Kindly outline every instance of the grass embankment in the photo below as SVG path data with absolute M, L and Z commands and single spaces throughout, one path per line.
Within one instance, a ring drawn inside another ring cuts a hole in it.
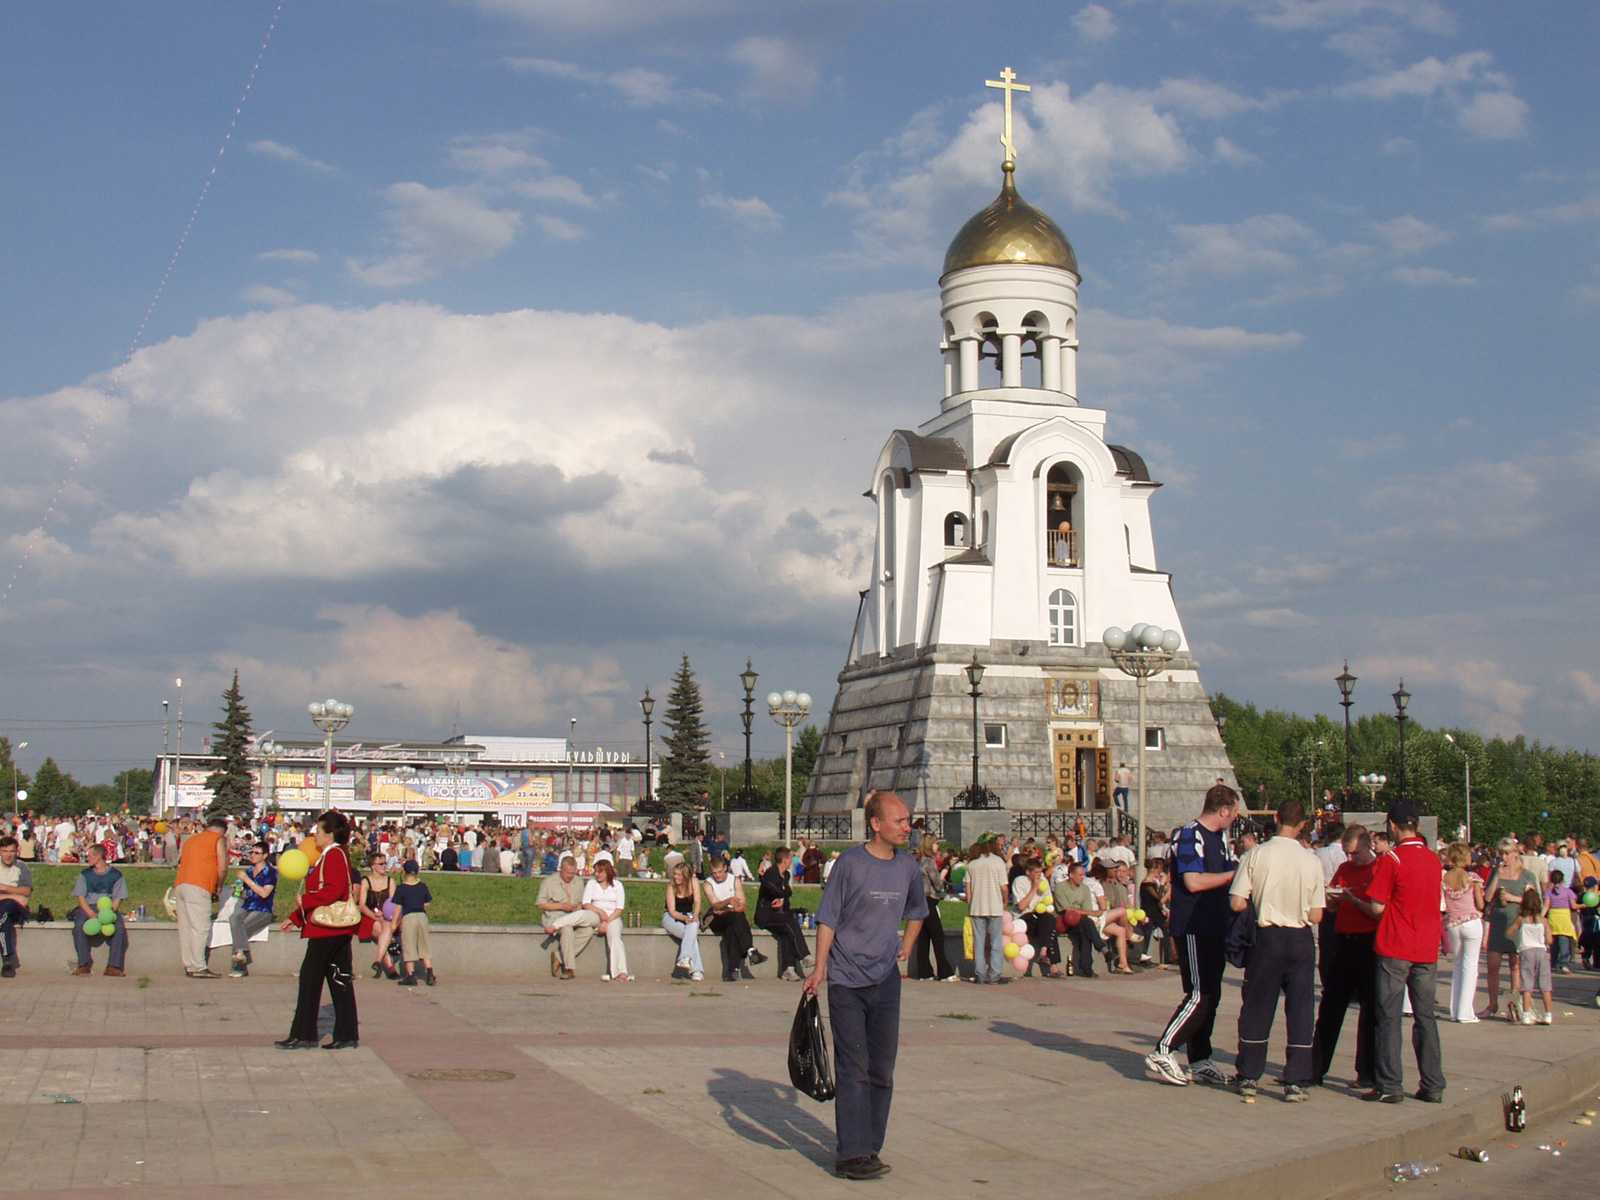
M 541 879 L 473 873 L 425 872 L 422 877 L 434 897 L 430 912 L 432 923 L 460 925 L 533 925 L 538 923 L 537 896 Z M 162 898 L 175 879 L 173 867 L 125 866 L 121 868 L 130 893 L 124 911 L 145 904 L 149 921 L 169 921 Z M 47 906 L 58 919 L 70 919 L 73 903 L 70 893 L 81 867 L 37 865 L 32 868 L 34 888 L 30 907 Z M 623 879 L 628 911 L 638 914 L 641 925 L 657 925 L 666 900 L 664 881 Z M 815 912 L 820 904 L 821 887 L 801 885 L 794 889 L 794 905 Z M 966 912 L 964 903 L 948 900 L 941 905 L 941 916 L 947 928 L 958 927 Z M 275 909 L 281 918 L 291 909 L 298 886 L 286 884 L 280 886 Z M 752 885 L 746 887 L 749 912 L 754 913 L 758 889 Z

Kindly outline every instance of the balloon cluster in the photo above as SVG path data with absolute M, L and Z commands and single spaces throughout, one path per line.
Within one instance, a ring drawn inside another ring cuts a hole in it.
M 97 915 L 85 921 L 83 927 L 85 934 L 91 937 L 101 935 L 110 936 L 115 932 L 117 916 L 109 896 L 101 895 L 98 900 Z
M 1005 938 L 1002 953 L 1019 975 L 1025 973 L 1036 954 L 1035 948 L 1029 943 L 1026 926 L 1022 919 L 1005 913 L 1002 918 L 1002 932 Z M 1040 911 L 1048 911 L 1048 905 L 1040 905 Z
M 281 853 L 278 857 L 276 866 L 280 878 L 293 883 L 304 878 L 321 853 L 314 838 L 306 837 L 298 848 L 292 848 Z

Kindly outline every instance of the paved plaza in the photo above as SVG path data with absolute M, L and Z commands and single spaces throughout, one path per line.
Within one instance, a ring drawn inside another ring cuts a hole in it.
M 1284 1105 L 1268 1092 L 1252 1107 L 1223 1090 L 1165 1087 L 1144 1079 L 1141 1057 L 1179 995 L 1174 972 L 1090 981 L 1024 981 L 1002 988 L 908 982 L 893 1123 L 884 1156 L 895 1168 L 886 1181 L 851 1184 L 832 1178 L 832 1108 L 796 1095 L 787 1082 L 784 1050 L 798 987 L 764 979 L 752 984 L 556 983 L 543 973 L 519 983 L 478 983 L 448 977 L 435 989 L 358 984 L 363 1043 L 357 1052 L 275 1051 L 293 1008 L 293 979 L 187 981 L 171 963 L 131 962 L 128 979 L 71 978 L 26 957 L 23 975 L 0 986 L 0 1084 L 6 1132 L 0 1194 L 25 1196 L 287 1194 L 511 1196 L 595 1186 L 663 1197 L 704 1197 L 708 1187 L 802 1198 L 863 1191 L 940 1197 L 970 1191 L 1114 1187 L 1127 1195 L 1229 1194 L 1289 1165 L 1332 1191 L 1378 1183 L 1381 1163 L 1413 1143 L 1483 1136 L 1510 1081 L 1565 1100 L 1600 1077 L 1592 977 L 1563 978 L 1554 1028 L 1442 1024 L 1449 1089 L 1446 1106 L 1360 1104 L 1342 1087 L 1317 1091 L 1306 1105 Z M 1218 1046 L 1231 1050 L 1238 1003 L 1237 973 L 1230 971 Z M 1282 1059 L 1279 1020 L 1267 1077 Z M 1334 1074 L 1349 1075 L 1348 1043 Z

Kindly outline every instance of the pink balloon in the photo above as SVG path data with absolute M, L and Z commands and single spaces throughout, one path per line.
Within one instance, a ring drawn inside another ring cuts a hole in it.
M 1028 939 L 1026 929 L 1019 924 L 1011 936 L 1011 940 L 1020 947 L 1028 944 Z
M 1025 973 L 1029 965 L 1029 959 L 1025 958 L 1021 954 L 1010 960 L 1013 968 L 1018 974 Z
M 1007 913 L 1002 915 L 1002 932 L 1009 936 L 1012 932 L 1015 924 L 1015 920 L 1011 914 Z

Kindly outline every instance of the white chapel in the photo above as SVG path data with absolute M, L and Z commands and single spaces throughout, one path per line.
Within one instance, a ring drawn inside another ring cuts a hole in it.
M 1159 486 L 1136 451 L 1107 440 L 1108 412 L 1085 402 L 1094 389 L 1079 387 L 1079 262 L 1059 225 L 1019 195 L 1010 110 L 1011 92 L 1026 90 L 1008 69 L 1001 74 L 1006 103 L 1000 194 L 962 226 L 948 247 L 940 279 L 943 392 L 937 412 L 914 430 L 893 430 L 876 458 L 866 494 L 876 507 L 876 550 L 808 798 L 811 812 L 847 811 L 871 788 L 893 788 L 919 811 L 944 809 L 970 780 L 974 718 L 964 668 L 976 656 L 985 669 L 978 706 L 981 782 L 1009 809 L 1105 809 L 1111 804 L 1112 772 L 1137 758 L 1134 682 L 1114 666 L 1098 631 L 1146 621 L 1184 634 L 1171 669 L 1151 681 L 1146 756 L 1152 823 L 1185 818 L 1217 777 L 1234 781 L 1174 600 L 1170 575 L 1158 568 L 1150 506 Z

